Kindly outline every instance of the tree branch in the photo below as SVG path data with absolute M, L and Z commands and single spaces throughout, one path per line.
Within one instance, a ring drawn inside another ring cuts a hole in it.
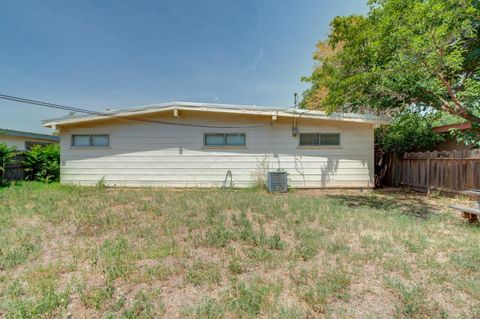
M 442 83 L 447 90 L 452 100 L 456 107 L 454 110 L 449 103 L 442 98 L 443 106 L 449 110 L 449 112 L 455 115 L 458 115 L 472 122 L 480 123 L 480 118 L 470 113 L 463 105 L 458 99 L 453 89 L 448 81 L 444 78 L 440 72 L 436 71 L 436 76 Z

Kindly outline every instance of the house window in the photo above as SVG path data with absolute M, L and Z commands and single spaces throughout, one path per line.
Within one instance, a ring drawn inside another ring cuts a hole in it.
M 88 135 L 72 135 L 71 138 L 71 146 L 74 147 L 109 147 L 109 135 L 103 134 L 90 135 L 92 134 Z
M 300 146 L 340 146 L 340 133 L 300 133 Z
M 246 133 L 204 133 L 204 145 L 207 146 L 246 146 Z

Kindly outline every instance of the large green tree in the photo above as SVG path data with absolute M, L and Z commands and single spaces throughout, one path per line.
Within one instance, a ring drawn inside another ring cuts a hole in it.
M 445 140 L 442 135 L 434 133 L 432 129 L 432 125 L 438 118 L 438 114 L 432 112 L 425 114 L 418 110 L 414 110 L 408 109 L 396 115 L 389 126 L 380 128 L 375 131 L 376 140 L 379 144 L 382 150 L 388 152 L 395 152 L 399 154 L 406 152 L 415 152 L 431 150 L 439 143 Z
M 335 18 L 331 23 L 331 30 L 327 40 L 318 45 L 319 49 L 313 58 L 318 61 L 318 65 L 311 76 L 303 79 L 311 83 L 311 88 L 304 93 L 303 107 L 314 108 L 322 108 L 328 111 L 373 111 L 384 114 L 394 114 L 398 111 L 412 105 L 427 106 L 459 116 L 474 123 L 477 128 L 480 123 L 480 0 L 369 0 L 370 11 L 364 16 L 355 15 Z M 324 50 L 327 44 L 332 50 Z

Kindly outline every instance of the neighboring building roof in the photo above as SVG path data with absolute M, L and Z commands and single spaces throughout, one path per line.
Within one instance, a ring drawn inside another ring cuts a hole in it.
M 171 110 L 187 110 L 208 112 L 241 114 L 274 116 L 281 117 L 288 117 L 307 118 L 340 121 L 367 123 L 382 125 L 389 124 L 390 119 L 386 117 L 381 117 L 373 115 L 366 115 L 350 113 L 335 113 L 328 115 L 322 111 L 318 111 L 288 108 L 284 109 L 251 105 L 216 104 L 208 103 L 182 102 L 171 102 L 167 103 L 128 108 L 116 110 L 110 110 L 102 112 L 95 112 L 99 114 L 91 114 L 79 115 L 75 114 L 55 119 L 44 120 L 43 125 L 47 127 L 99 120 L 111 117 L 123 117 L 143 115 Z
M 472 127 L 470 122 L 463 122 L 465 123 L 452 124 L 435 127 L 431 130 L 436 133 L 445 133 L 450 131 L 450 129 L 458 129 L 462 131 L 470 129 Z
M 47 140 L 57 142 L 59 142 L 61 137 L 45 134 L 36 133 L 30 132 L 13 130 L 0 128 L 0 135 L 20 137 L 25 137 L 30 138 Z

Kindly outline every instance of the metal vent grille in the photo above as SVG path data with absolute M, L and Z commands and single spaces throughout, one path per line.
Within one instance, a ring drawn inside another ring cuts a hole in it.
M 268 191 L 271 192 L 287 192 L 288 190 L 288 184 L 287 173 L 285 172 L 268 172 Z

